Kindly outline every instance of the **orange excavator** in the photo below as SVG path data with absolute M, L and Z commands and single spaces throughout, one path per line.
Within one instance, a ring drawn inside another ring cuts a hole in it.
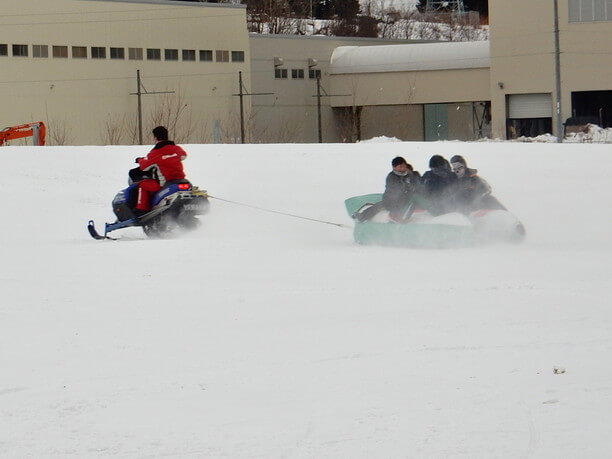
M 37 146 L 45 146 L 46 128 L 43 122 L 34 122 L 32 123 L 9 127 L 0 130 L 0 147 L 7 141 L 27 137 L 33 137 L 33 144 Z

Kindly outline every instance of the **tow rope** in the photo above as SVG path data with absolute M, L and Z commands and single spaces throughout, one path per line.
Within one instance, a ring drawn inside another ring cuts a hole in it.
M 209 195 L 208 193 L 208 197 L 214 199 L 221 201 L 254 209 L 266 212 L 282 215 L 305 220 L 326 224 L 344 228 L 352 228 L 352 226 L 334 222 L 302 216 L 298 215 L 275 210 L 260 207 L 226 199 L 214 196 Z

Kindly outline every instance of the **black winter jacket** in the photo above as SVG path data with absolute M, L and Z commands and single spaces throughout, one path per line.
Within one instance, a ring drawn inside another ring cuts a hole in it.
M 401 176 L 392 171 L 386 176 L 386 187 L 383 196 L 383 206 L 390 212 L 399 212 L 405 210 L 410 203 L 413 196 L 420 184 L 420 177 L 418 172 L 408 172 L 406 176 Z
M 477 175 L 478 170 L 474 169 L 466 168 L 463 176 L 458 179 L 456 196 L 457 204 L 462 208 L 470 210 L 473 205 L 478 203 L 479 200 L 485 196 L 491 194 L 491 187 L 486 181 Z
M 442 214 L 454 210 L 455 205 L 454 200 L 454 196 L 457 184 L 457 176 L 449 169 L 445 167 L 435 167 L 424 173 L 422 178 L 424 194 L 430 203 L 429 211 L 436 215 Z

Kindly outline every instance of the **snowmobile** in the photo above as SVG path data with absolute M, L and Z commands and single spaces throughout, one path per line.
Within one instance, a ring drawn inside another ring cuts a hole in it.
M 151 197 L 151 210 L 141 215 L 136 215 L 135 208 L 138 190 L 138 183 L 132 183 L 126 188 L 118 192 L 112 202 L 113 211 L 118 219 L 113 223 L 106 223 L 103 235 L 98 233 L 92 219 L 88 224 L 89 233 L 95 239 L 114 239 L 108 236 L 111 231 L 134 226 L 140 226 L 148 237 L 155 238 L 169 237 L 178 230 L 188 230 L 195 229 L 200 223 L 197 217 L 206 213 L 209 209 L 209 202 L 206 190 L 201 190 L 185 179 L 168 181 L 162 188 Z
M 376 193 L 348 198 L 345 202 L 347 213 L 355 220 L 354 233 L 355 242 L 366 245 L 375 245 L 398 246 L 416 248 L 446 248 L 467 247 L 486 242 L 521 242 L 525 236 L 525 228 L 518 218 L 511 213 L 492 196 L 486 202 L 481 208 L 466 212 L 452 212 L 436 215 L 427 209 L 431 209 L 426 199 L 420 196 L 410 204 L 404 217 L 398 221 L 390 218 L 389 212 L 381 207 L 382 194 Z M 362 212 L 375 205 L 381 209 L 369 220 L 361 220 Z

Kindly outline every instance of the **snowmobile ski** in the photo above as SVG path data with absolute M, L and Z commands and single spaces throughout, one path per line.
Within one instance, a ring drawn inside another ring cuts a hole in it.
M 108 228 L 109 224 L 105 224 L 105 233 L 104 235 L 100 235 L 97 231 L 95 227 L 95 224 L 93 220 L 88 221 L 88 230 L 90 234 L 94 239 L 99 240 L 103 240 L 107 239 L 112 240 L 116 240 L 116 238 L 113 238 L 109 236 L 107 236 Z

